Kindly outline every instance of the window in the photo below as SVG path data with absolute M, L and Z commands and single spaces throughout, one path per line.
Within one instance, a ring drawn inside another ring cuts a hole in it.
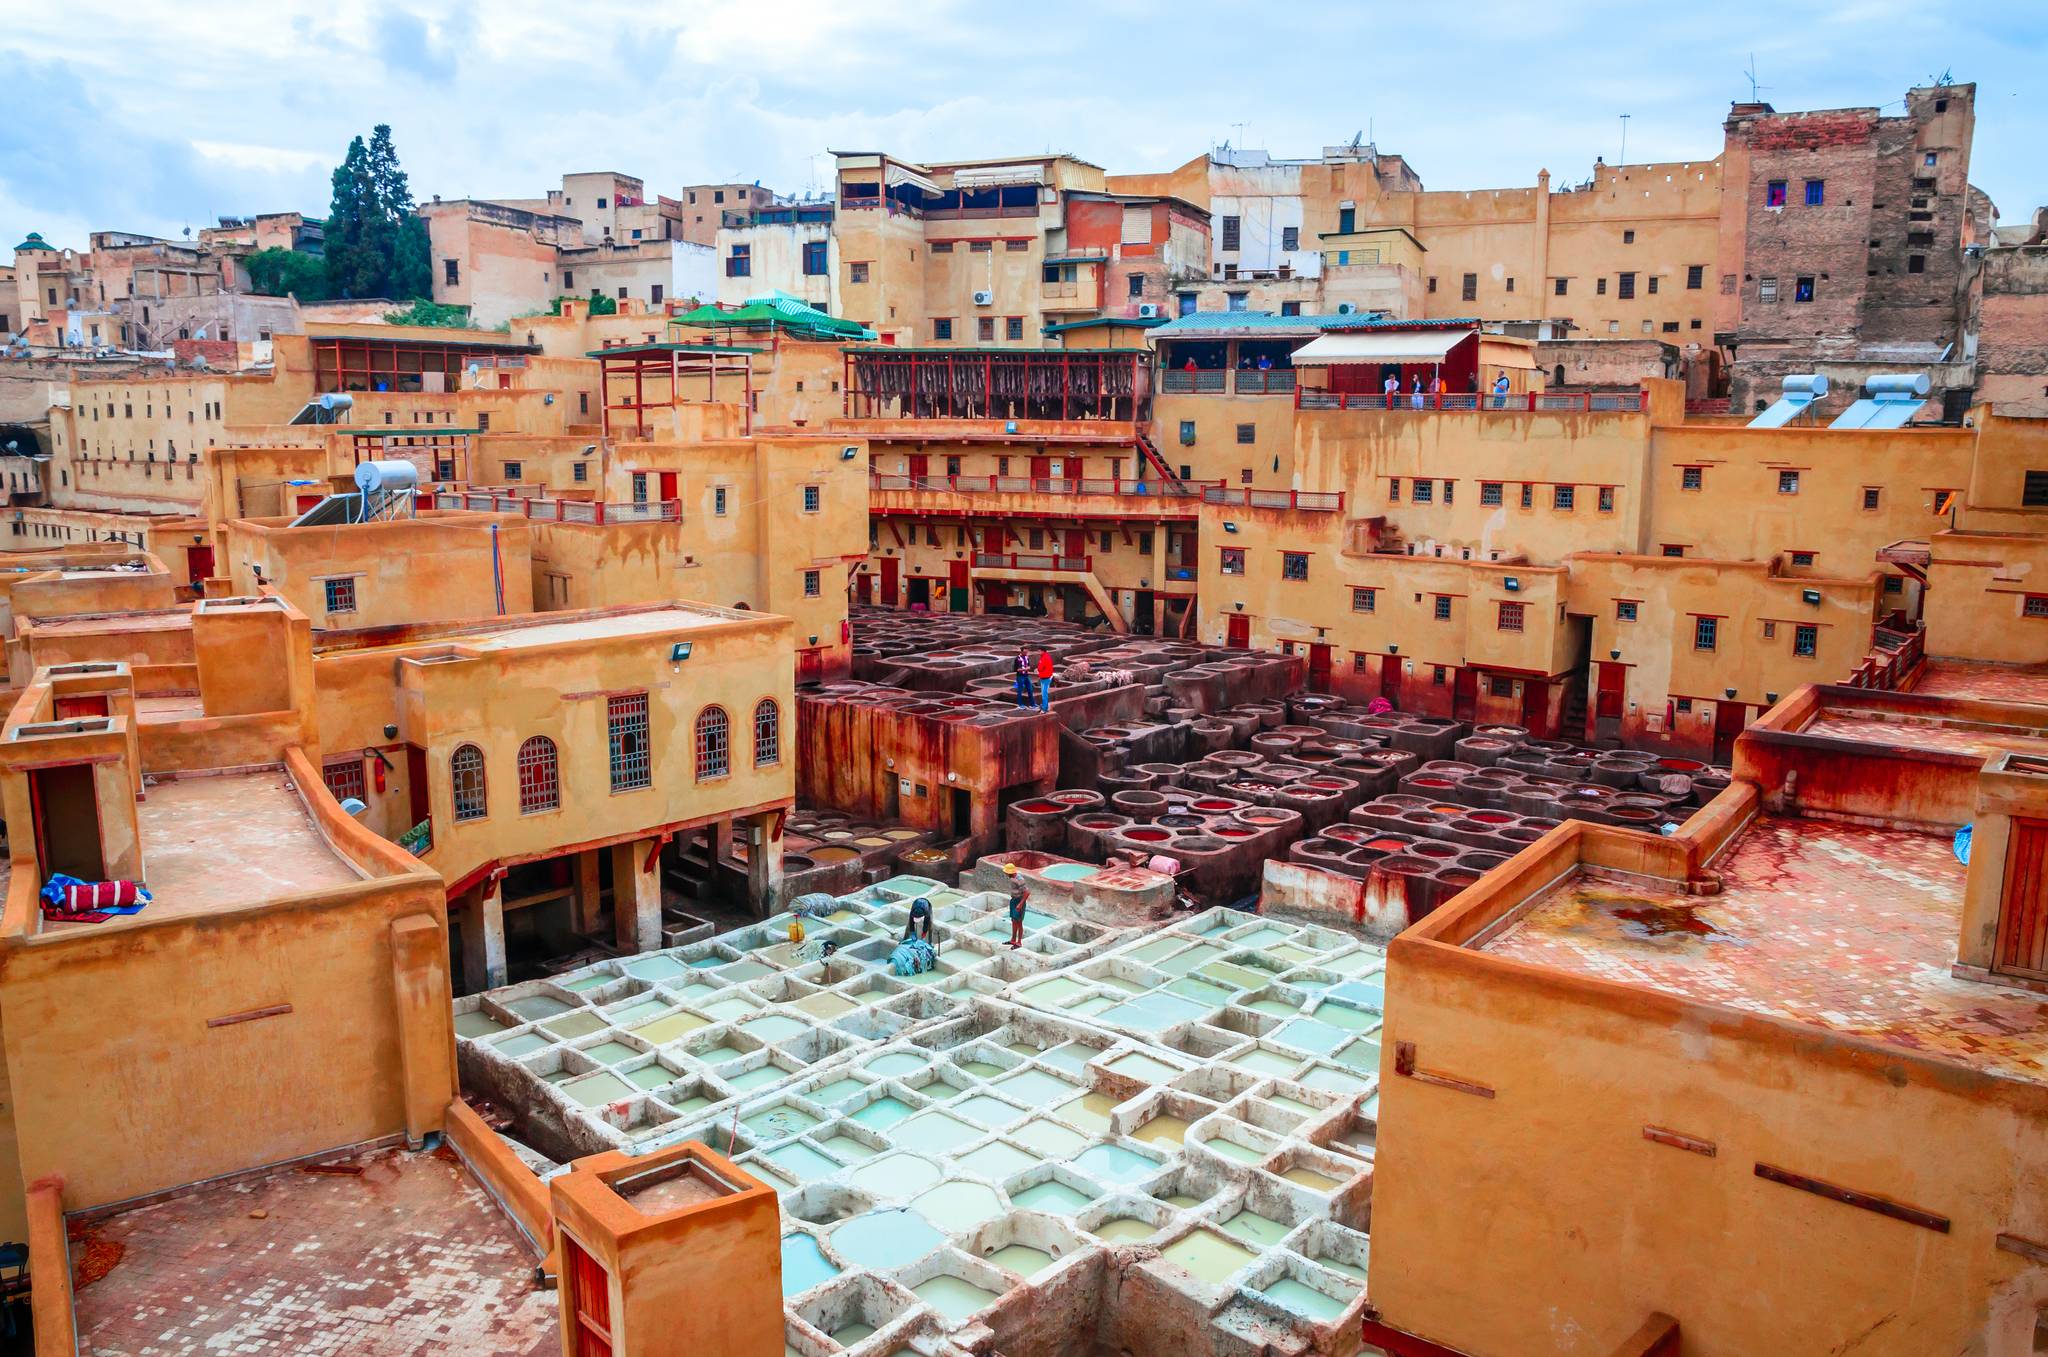
M 1298 301 L 1286 301 L 1281 303 L 1281 316 L 1300 316 L 1302 303 Z
M 1351 607 L 1354 612 L 1369 613 L 1376 611 L 1376 589 L 1368 587 L 1354 587 L 1351 591 Z
M 1508 602 L 1504 601 L 1499 603 L 1498 630 L 1520 632 L 1524 630 L 1524 604 L 1517 602 Z
M 1391 478 L 1389 482 L 1388 502 L 1399 503 L 1402 496 L 1402 482 L 1400 478 Z
M 1799 490 L 1800 476 L 1799 471 L 1789 470 L 1781 470 L 1778 474 L 1777 490 L 1781 494 L 1797 494 Z
M 650 303 L 658 305 L 664 300 L 664 290 L 662 284 L 650 284 Z
M 524 741 L 518 750 L 517 763 L 520 813 L 528 814 L 558 809 L 560 804 L 557 746 L 546 736 L 535 736 Z
M 1236 251 L 1240 249 L 1241 227 L 1241 217 L 1231 215 L 1222 217 L 1220 248 L 1225 251 Z
M 1437 290 L 1438 280 L 1436 276 L 1429 276 L 1427 280 L 1427 293 L 1434 294 Z
M 1480 502 L 1482 506 L 1491 507 L 1500 506 L 1503 502 L 1503 484 L 1499 482 L 1482 482 L 1480 492 Z
M 1885 576 L 1884 581 L 1884 592 L 1892 594 L 1903 593 L 1904 589 L 1904 578 L 1899 576 Z
M 1815 292 L 1815 278 L 1811 276 L 1798 276 L 1795 280 L 1795 288 L 1793 298 L 1794 303 L 1809 303 L 1813 301 Z
M 1505 279 L 1505 292 L 1512 294 L 1515 290 L 1515 278 L 1509 277 Z
M 325 607 L 328 614 L 354 613 L 357 609 L 356 582 L 354 576 L 324 580 Z
M 572 480 L 577 483 L 587 483 L 588 477 L 588 462 L 578 461 L 572 466 Z
M 563 285 L 565 289 L 573 289 L 574 285 L 574 275 L 573 270 L 564 270 L 563 277 Z
M 1520 507 L 1524 509 L 1531 509 L 1533 505 L 1533 485 L 1529 483 L 1522 483 L 1520 491 Z
M 2048 618 L 2048 595 L 2024 595 L 2022 615 L 2029 618 Z
M 1252 423 L 1238 423 L 1236 427 L 1236 442 L 1241 445 L 1253 445 L 1256 441 L 1256 425 Z
M 1651 295 L 1658 295 L 1660 288 L 1660 277 L 1656 275 L 1651 275 L 1647 280 L 1647 292 Z M 1676 329 L 1675 325 L 1668 328 Z
M 1695 650 L 1712 651 L 1717 648 L 1718 619 L 1711 617 L 1695 617 Z
M 954 241 L 935 241 L 930 244 L 929 249 L 932 254 L 950 254 L 954 252 Z
M 1031 242 L 1029 240 L 1012 238 L 1004 240 L 1005 252 L 1024 252 L 1029 250 Z
M 1924 274 L 1926 261 L 1924 255 L 1914 254 L 1908 256 L 1907 265 L 1907 273 L 1912 274 Z
M 713 488 L 713 510 L 714 516 L 725 516 L 727 512 L 728 496 L 728 488 L 723 486 Z
M 803 593 L 805 598 L 816 598 L 821 596 L 821 576 L 820 571 L 814 569 L 803 571 Z
M 447 257 L 444 261 L 444 284 L 451 287 L 459 285 L 460 279 L 459 259 Z
M 824 276 L 827 272 L 827 242 L 821 241 L 804 242 L 802 254 L 802 272 L 808 276 Z
M 1617 276 L 1617 294 L 1620 299 L 1632 299 L 1635 295 L 1636 274 L 1632 272 L 1623 272 Z
M 1702 489 L 1703 483 L 1703 468 L 1695 466 L 1681 467 L 1681 489 L 1694 491 Z
M 1452 616 L 1452 597 L 1448 595 L 1434 595 L 1433 604 L 1433 616 L 1435 620 L 1450 620 Z
M 1766 206 L 1770 208 L 1781 208 L 1786 205 L 1787 195 L 1787 182 L 1783 180 L 1772 180 L 1767 182 L 1766 197 Z
M 2048 507 L 2048 470 L 2028 470 L 2024 472 L 2021 499 L 2021 507 Z
M 1287 580 L 1307 580 L 1309 556 L 1304 553 L 1286 552 L 1283 555 L 1283 578 Z
M 1231 312 L 1245 312 L 1248 307 L 1248 294 L 1243 292 L 1231 292 L 1226 295 L 1226 309 Z
M 1564 296 L 1568 295 L 1568 279 L 1561 277 L 1554 280 L 1554 295 L 1559 296 Z
M 1462 287 L 1461 294 L 1462 300 L 1469 301 L 1476 300 L 1477 284 L 1477 273 L 1464 273 L 1462 280 Z
M 866 284 L 869 279 L 869 263 L 858 261 L 849 263 L 849 283 L 854 284 Z
M 802 499 L 803 513 L 816 513 L 820 511 L 821 505 L 821 488 L 816 485 L 805 485 L 802 490 Z
M 1445 686 L 1448 681 L 1448 671 L 1446 666 L 1433 666 L 1432 677 L 1432 683 L 1436 686 Z
M 637 504 L 645 504 L 649 497 L 649 484 L 646 472 L 632 472 L 630 479 L 630 490 L 633 502 Z
M 1775 303 L 1778 298 L 1778 283 L 1776 277 L 1763 277 L 1758 280 L 1758 301 L 1765 303 Z
M 455 821 L 460 822 L 484 818 L 487 813 L 484 755 L 475 745 L 462 745 L 453 752 L 450 764 Z
M 1434 481 L 1426 479 L 1416 479 L 1413 484 L 1411 499 L 1413 503 L 1422 504 L 1433 502 L 1434 494 Z
M 1602 296 L 1607 295 L 1608 289 L 1608 279 L 1604 276 L 1596 279 L 1596 295 Z
M 725 266 L 725 277 L 751 277 L 751 268 L 750 245 L 732 245 Z
M 1813 567 L 1815 560 L 1815 553 L 1808 551 L 1794 551 L 1790 553 L 1791 564 L 1795 567 Z
M 1824 205 L 1825 199 L 1825 182 L 1821 179 L 1807 179 L 1804 183 L 1804 204 L 1809 207 L 1816 207 Z
M 1798 657 L 1814 658 L 1817 654 L 1818 626 L 1809 624 L 1800 624 L 1795 626 L 1793 654 Z
M 1009 342 L 1021 341 L 1024 337 L 1024 321 L 1022 317 L 1012 316 L 1005 319 L 1005 337 Z
M 505 481 L 509 484 L 517 484 L 523 477 L 523 463 L 518 461 L 505 461 L 503 465 Z
M 995 333 L 995 322 L 993 317 L 984 316 L 979 318 L 977 324 L 977 334 L 978 342 L 988 343 L 994 341 Z
M 1295 251 L 1299 249 L 1299 227 L 1295 226 L 1282 227 L 1281 247 L 1283 251 Z
M 1553 508 L 1558 511 L 1572 511 L 1575 506 L 1575 487 L 1568 485 L 1560 485 L 1553 488 Z
M 322 778 L 327 789 L 338 802 L 349 798 L 364 799 L 366 792 L 363 758 L 359 753 L 345 757 L 326 761 L 322 768 Z
M 1221 548 L 1220 574 L 1242 576 L 1245 572 L 1245 551 L 1240 548 Z
M 975 253 L 992 252 L 993 242 L 989 240 L 974 240 L 969 242 L 970 252 Z
M 1639 605 L 1637 601 L 1629 600 L 1616 600 L 1616 621 L 1633 623 L 1637 620 Z
M 607 717 L 611 790 L 617 792 L 651 786 L 648 697 L 645 692 L 609 696 L 607 700 Z
M 1602 486 L 1597 489 L 1596 511 L 1602 513 L 1612 513 L 1615 507 L 1614 488 L 1609 486 Z
M 933 322 L 933 336 L 935 340 L 950 341 L 953 337 L 953 320 L 949 318 L 936 318 Z
M 1936 490 L 1933 496 L 1933 512 L 1938 515 L 1949 513 L 1954 506 L 1956 492 L 1952 490 Z
M 1129 276 L 1127 285 L 1128 289 L 1128 295 L 1132 298 L 1139 298 L 1144 295 L 1145 287 L 1145 280 L 1142 274 L 1133 273 Z
M 1443 483 L 1443 489 L 1442 502 L 1447 505 L 1454 503 L 1455 481 L 1446 478 Z
M 597 205 L 598 209 L 603 210 L 608 207 L 608 200 L 604 197 L 600 197 L 597 201 Z
M 1688 266 L 1686 286 L 1688 290 L 1701 290 L 1703 286 L 1704 265 L 1692 265 Z
M 1762 635 L 1764 639 L 1774 639 L 1776 635 L 1776 625 L 1775 621 L 1765 621 L 1762 625 Z

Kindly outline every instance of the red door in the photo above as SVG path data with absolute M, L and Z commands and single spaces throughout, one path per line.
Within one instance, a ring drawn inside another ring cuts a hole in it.
M 1382 658 L 1380 670 L 1381 682 L 1381 696 L 1399 710 L 1402 681 L 1402 662 L 1395 656 L 1389 655 Z
M 898 605 L 898 580 L 900 565 L 898 558 L 885 556 L 881 561 L 881 592 L 880 603 L 884 606 L 894 607 Z
M 411 826 L 416 826 L 428 820 L 431 812 L 430 793 L 426 752 L 417 746 L 407 745 L 407 768 L 409 803 Z
M 871 606 L 874 601 L 874 582 L 872 574 L 866 572 L 862 572 L 856 575 L 856 596 L 858 603 Z
M 1052 458 L 1045 456 L 1035 456 L 1030 458 L 1030 476 L 1034 482 L 1049 480 L 1052 476 Z
M 962 613 L 969 611 L 970 587 L 969 563 L 964 560 L 955 560 L 948 563 L 949 577 L 949 607 L 951 611 Z
M 1626 666 L 1619 663 L 1600 662 L 1598 667 L 1597 686 L 1595 701 L 1595 717 L 1599 720 L 1620 720 L 1623 716 L 1625 700 Z
M 84 694 L 70 697 L 57 697 L 54 702 L 54 718 L 59 721 L 110 716 L 109 697 L 105 694 Z
M 1476 719 L 1476 709 L 1479 679 L 1479 671 L 1470 667 L 1461 667 L 1453 671 L 1453 696 L 1452 715 L 1453 719 L 1470 721 Z
M 563 1234 L 562 1243 L 567 1266 L 564 1270 L 569 1284 L 568 1293 L 563 1299 L 572 1307 L 574 1340 L 571 1357 L 612 1357 L 609 1277 L 600 1264 L 585 1251 L 573 1237 Z
M 1227 621 L 1227 645 L 1233 648 L 1250 649 L 1250 618 L 1241 614 L 1231 614 Z
M 679 497 L 678 482 L 678 473 L 672 472 L 660 472 L 659 477 L 659 498 L 664 503 L 676 501 Z
M 1088 552 L 1087 533 L 1081 529 L 1066 529 L 1065 534 L 1065 555 L 1077 560 L 1085 558 Z
M 925 478 L 929 473 L 929 456 L 925 454 L 911 454 L 906 457 L 907 473 L 911 478 Z
M 986 606 L 991 610 L 1005 608 L 1009 605 L 1008 585 L 1002 582 L 990 580 L 985 582 L 984 586 Z
M 1995 971 L 2037 981 L 2048 980 L 2048 821 L 2015 817 L 2010 822 L 2009 844 L 1997 932 Z
M 194 546 L 187 549 L 188 583 L 196 588 L 202 588 L 204 581 L 212 576 L 214 567 L 214 549 L 210 546 Z
M 1717 762 L 1726 763 L 1731 757 L 1736 740 L 1747 724 L 1747 706 L 1741 702 L 1721 701 L 1716 703 L 1713 758 Z
M 1308 683 L 1312 692 L 1325 693 L 1330 691 L 1332 664 L 1332 646 L 1322 643 L 1312 643 L 1309 648 L 1309 670 Z
M 295 496 L 296 512 L 303 513 L 319 505 L 324 497 L 318 494 L 306 494 L 302 493 Z
M 1522 682 L 1522 724 L 1536 738 L 1547 739 L 1553 737 L 1549 707 L 1550 685 L 1546 682 L 1525 678 Z

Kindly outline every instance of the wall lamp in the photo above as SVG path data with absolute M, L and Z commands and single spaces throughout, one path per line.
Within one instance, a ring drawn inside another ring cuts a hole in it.
M 1222 524 L 1223 529 L 1226 533 L 1235 534 L 1239 531 L 1238 525 L 1233 521 L 1224 521 Z
M 1775 692 L 1766 692 L 1765 697 L 1766 704 L 1775 705 L 1778 700 L 1779 695 Z
M 842 448 L 840 452 L 840 458 L 844 461 L 850 461 L 855 460 L 858 456 L 860 451 L 858 447 L 849 445 Z
M 1801 598 L 1803 602 L 1811 606 L 1819 606 L 1822 601 L 1822 595 L 1820 591 L 1813 589 L 1802 589 Z
M 1399 649 L 1398 644 L 1390 644 L 1388 647 L 1388 655 L 1398 655 Z
M 1518 592 L 1520 587 L 1519 581 L 1518 577 L 1508 576 L 1503 579 L 1502 583 L 1505 590 L 1509 592 Z
M 1738 692 L 1734 687 L 1723 689 L 1727 699 L 1732 700 L 1736 698 Z
M 1621 653 L 1618 649 L 1610 649 L 1610 659 L 1614 661 L 1619 661 Z
M 669 658 L 672 663 L 679 663 L 690 658 L 693 650 L 693 642 L 680 641 L 672 644 Z

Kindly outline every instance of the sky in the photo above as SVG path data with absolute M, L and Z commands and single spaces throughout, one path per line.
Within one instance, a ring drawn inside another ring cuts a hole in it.
M 1752 62 L 1762 98 L 1785 110 L 1877 105 L 1896 114 L 1906 88 L 1943 77 L 1979 85 L 1972 177 L 2013 224 L 2048 202 L 2048 0 L 1993 0 L 1964 7 L 1897 0 L 1823 0 L 1807 7 L 1725 0 L 1684 9 L 1601 3 L 1390 5 L 1381 0 L 1283 5 L 1058 0 L 1003 6 L 932 0 L 549 0 L 327 0 L 316 6 L 289 0 L 70 0 L 45 6 L 14 0 L 0 10 L 0 252 L 34 229 L 59 246 L 83 247 L 92 229 L 179 236 L 227 215 L 328 209 L 330 173 L 352 137 L 388 121 L 417 197 L 538 197 L 573 170 L 622 170 L 669 194 L 686 182 L 758 181 L 786 193 L 830 184 L 830 150 L 884 150 L 915 161 L 1067 151 L 1121 173 L 1172 168 L 1223 142 L 1301 158 L 1365 132 L 1383 151 L 1403 154 L 1432 190 L 1525 186 L 1545 167 L 1558 187 L 1583 179 L 1599 155 L 1636 162 L 1713 158 L 1730 100 L 1749 97 Z

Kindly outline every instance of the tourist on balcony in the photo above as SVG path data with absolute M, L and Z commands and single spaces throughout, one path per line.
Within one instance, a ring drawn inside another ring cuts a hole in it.
M 1039 707 L 1042 712 L 1050 712 L 1050 693 L 1054 676 L 1054 662 L 1048 650 L 1041 650 L 1036 663 L 1036 672 L 1039 689 Z
M 1492 387 L 1494 408 L 1503 410 L 1510 388 L 1510 383 L 1507 374 L 1503 371 L 1497 377 Z
M 1386 377 L 1383 387 L 1384 406 L 1389 409 L 1397 409 L 1400 390 L 1398 373 L 1391 373 Z
M 1272 368 L 1272 363 L 1269 355 L 1262 353 L 1257 358 L 1256 368 L 1261 372 L 1268 371 Z
M 1032 679 L 1034 666 L 1027 648 L 1020 646 L 1015 662 L 1015 703 L 1019 709 L 1028 709 L 1032 704 Z
M 1423 380 L 1418 372 L 1413 378 L 1411 389 L 1411 408 L 1418 411 L 1424 408 L 1424 397 Z

